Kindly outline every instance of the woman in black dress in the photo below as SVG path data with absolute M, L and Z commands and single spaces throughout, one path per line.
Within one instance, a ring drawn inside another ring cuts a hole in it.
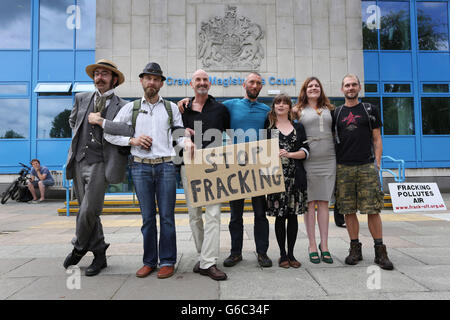
M 280 94 L 274 98 L 270 112 L 269 112 L 265 127 L 270 130 L 268 136 L 271 138 L 279 138 L 280 157 L 280 161 L 282 165 L 286 192 L 271 194 L 267 196 L 268 208 L 268 216 L 276 216 L 275 225 L 275 231 L 280 250 L 279 266 L 285 268 L 293 267 L 297 268 L 302 265 L 295 258 L 293 253 L 298 231 L 298 224 L 297 215 L 305 213 L 306 207 L 306 173 L 303 167 L 302 160 L 307 158 L 309 150 L 307 143 L 305 143 L 306 135 L 304 128 L 300 123 L 293 123 L 291 115 L 292 107 L 292 102 L 289 96 L 284 94 Z M 287 251 L 285 247 L 286 239 L 287 238 Z

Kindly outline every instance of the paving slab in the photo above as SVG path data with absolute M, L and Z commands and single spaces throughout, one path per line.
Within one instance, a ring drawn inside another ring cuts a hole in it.
M 321 268 L 308 270 L 312 276 L 329 295 L 353 295 L 361 293 L 369 294 L 375 292 L 406 292 L 411 291 L 416 292 L 429 291 L 428 289 L 396 270 L 391 271 L 387 271 L 371 266 L 371 268 L 361 267 L 358 265 L 332 269 Z
M 450 291 L 450 269 L 448 265 L 434 266 L 417 266 L 399 265 L 398 270 L 425 287 L 432 291 Z
M 113 298 L 115 300 L 200 300 L 219 299 L 219 284 L 208 277 L 195 274 L 191 272 L 185 273 L 176 272 L 172 277 L 165 279 L 157 279 L 156 271 L 145 278 L 138 278 L 133 275 L 129 276 L 125 282 L 115 294 Z
M 398 248 L 398 250 L 404 253 L 425 264 L 430 265 L 450 265 L 450 247 L 441 248 L 437 247 L 432 247 L 428 248 Z
M 4 300 L 9 298 L 15 294 L 16 293 L 25 288 L 38 279 L 34 277 L 30 277 L 28 278 L 0 278 L 0 300 Z
M 231 270 L 228 274 L 229 280 L 220 283 L 221 299 L 239 300 L 240 299 L 253 299 L 257 300 L 264 299 L 309 299 L 317 297 L 324 297 L 326 293 L 304 268 L 291 268 L 287 269 L 275 268 L 265 268 L 252 271 L 248 270 L 244 271 Z
M 14 300 L 27 300 L 31 299 L 48 300 L 104 300 L 111 299 L 114 295 L 125 282 L 128 276 L 120 276 L 112 275 L 106 276 L 100 275 L 93 277 L 89 277 L 81 276 L 79 283 L 80 285 L 78 290 L 77 284 L 69 278 L 71 275 L 63 276 L 40 277 L 29 285 L 12 295 L 7 299 Z
M 0 276 L 9 272 L 31 261 L 33 259 L 0 259 Z

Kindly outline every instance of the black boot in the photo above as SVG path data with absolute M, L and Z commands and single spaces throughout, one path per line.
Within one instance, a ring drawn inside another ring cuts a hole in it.
M 69 266 L 73 265 L 77 265 L 83 257 L 87 252 L 81 252 L 77 250 L 74 248 L 71 253 L 67 256 L 63 264 L 63 265 L 66 270 Z
M 109 246 L 109 244 L 107 244 L 104 250 L 105 251 L 98 252 L 94 252 L 94 259 L 90 266 L 85 270 L 85 275 L 88 276 L 94 276 L 100 273 L 101 270 L 107 267 L 106 252 L 106 251 Z
M 359 261 L 363 260 L 362 253 L 362 245 L 360 242 L 356 243 L 350 242 L 349 256 L 346 257 L 345 262 L 346 264 L 351 265 L 356 265 Z
M 393 264 L 392 263 L 389 259 L 387 254 L 386 247 L 385 245 L 376 245 L 374 246 L 375 250 L 375 257 L 374 262 L 379 265 L 382 269 L 387 270 L 393 270 L 394 268 Z

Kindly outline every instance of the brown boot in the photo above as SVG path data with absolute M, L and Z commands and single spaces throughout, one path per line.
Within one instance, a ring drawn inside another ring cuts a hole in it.
M 351 243 L 353 242 L 350 243 L 349 256 L 346 257 L 345 262 L 346 264 L 351 265 L 356 265 L 359 261 L 363 260 L 362 253 L 362 245 L 360 242 L 356 243 Z
M 387 254 L 386 247 L 385 245 L 376 245 L 374 246 L 375 250 L 375 257 L 374 262 L 379 265 L 382 269 L 389 270 L 393 270 L 394 268 L 393 264 L 392 263 L 389 259 Z

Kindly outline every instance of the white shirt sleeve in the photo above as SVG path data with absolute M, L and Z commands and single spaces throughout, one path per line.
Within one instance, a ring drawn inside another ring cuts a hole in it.
M 133 102 L 131 102 L 122 107 L 114 119 L 113 122 L 123 122 L 129 124 L 127 125 L 132 125 L 132 116 Z M 128 146 L 130 137 L 115 135 L 104 133 L 104 136 L 105 140 L 112 144 L 120 146 Z

